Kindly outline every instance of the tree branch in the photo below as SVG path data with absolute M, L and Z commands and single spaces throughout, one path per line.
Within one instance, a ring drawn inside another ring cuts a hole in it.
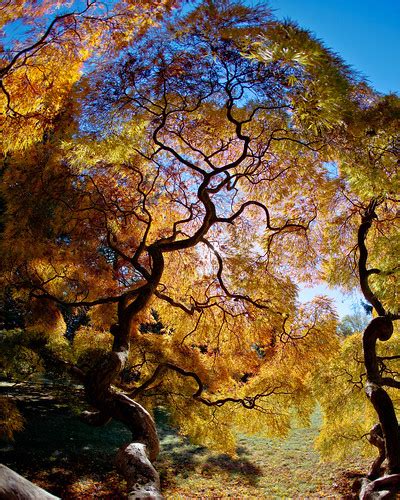
M 176 372 L 185 377 L 193 378 L 199 388 L 192 394 L 192 398 L 208 406 L 213 406 L 220 407 L 228 403 L 236 403 L 240 404 L 247 409 L 252 409 L 256 407 L 257 400 L 277 393 L 277 391 L 280 387 L 280 385 L 275 387 L 266 389 L 265 391 L 254 396 L 250 396 L 243 398 L 234 398 L 230 397 L 219 399 L 212 401 L 201 396 L 204 390 L 204 384 L 198 375 L 194 372 L 185 370 L 178 366 L 171 363 L 163 363 L 158 365 L 151 377 L 140 386 L 135 389 L 129 394 L 131 397 L 135 397 L 147 389 L 168 369 Z M 288 394 L 285 391 L 284 394 Z
M 267 300 L 259 301 L 251 299 L 249 296 L 243 294 L 231 293 L 227 288 L 223 280 L 222 273 L 223 275 L 223 259 L 213 245 L 206 239 L 202 238 L 201 240 L 212 252 L 215 256 L 217 260 L 218 264 L 217 278 L 220 285 L 227 297 L 247 302 L 260 309 L 270 309 L 270 306 L 265 303 L 271 301 Z
M 362 216 L 362 221 L 359 227 L 358 234 L 358 240 L 359 256 L 358 265 L 360 284 L 362 292 L 365 298 L 376 310 L 379 316 L 386 316 L 386 312 L 384 307 L 370 287 L 369 282 L 369 274 L 367 267 L 368 252 L 365 241 L 374 219 L 377 218 L 375 211 L 380 202 L 377 198 L 373 198 L 364 212 Z

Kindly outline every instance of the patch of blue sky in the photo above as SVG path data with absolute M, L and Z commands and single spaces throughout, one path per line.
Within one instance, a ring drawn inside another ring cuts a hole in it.
M 330 179 L 334 179 L 338 177 L 338 167 L 336 162 L 332 161 L 330 162 L 324 162 L 324 167 L 326 168 L 327 176 Z
M 14 42 L 21 42 L 25 40 L 28 36 L 31 27 L 26 25 L 19 20 L 8 23 L 1 31 L 1 41 L 5 49 L 5 50 L 9 50 Z
M 315 296 L 325 296 L 331 299 L 337 312 L 339 319 L 343 319 L 344 316 L 354 314 L 354 310 L 359 306 L 362 300 L 362 296 L 356 289 L 352 293 L 344 294 L 337 288 L 331 288 L 324 283 L 314 287 L 306 287 L 300 286 L 298 300 L 303 303 L 311 301 Z

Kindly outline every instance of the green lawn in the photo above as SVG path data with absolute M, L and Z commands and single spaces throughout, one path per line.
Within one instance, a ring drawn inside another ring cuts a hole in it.
M 166 414 L 160 411 L 156 416 L 161 442 L 162 450 L 156 465 L 160 473 L 163 492 L 167 498 L 245 498 L 302 498 L 309 497 L 352 498 L 351 485 L 357 475 L 365 471 L 369 463 L 350 456 L 346 463 L 337 464 L 320 463 L 318 455 L 312 445 L 318 430 L 319 419 L 317 411 L 310 428 L 293 430 L 286 440 L 240 435 L 238 439 L 237 459 L 215 454 L 206 449 L 191 444 L 168 425 Z M 37 483 L 65 499 L 104 498 L 113 499 L 124 498 L 126 491 L 124 482 L 120 480 L 113 467 L 113 456 L 120 445 L 130 440 L 129 434 L 122 425 L 114 422 L 102 429 L 90 427 L 79 421 L 77 415 L 69 409 L 65 394 L 53 391 L 44 393 L 33 386 L 13 392 L 27 421 L 25 431 L 17 435 L 13 446 L 4 445 L 0 451 L 0 461 Z
M 310 428 L 294 429 L 286 439 L 266 439 L 261 437 L 240 435 L 238 441 L 238 459 L 232 459 L 223 455 L 215 455 L 204 449 L 195 447 L 184 441 L 174 433 L 166 430 L 162 434 L 162 450 L 159 467 L 164 485 L 165 495 L 174 498 L 224 497 L 291 498 L 320 497 L 357 498 L 351 489 L 355 479 L 364 473 L 370 462 L 361 460 L 357 457 L 349 457 L 348 463 L 322 463 L 318 454 L 314 449 L 313 442 L 318 432 L 319 416 L 316 411 Z

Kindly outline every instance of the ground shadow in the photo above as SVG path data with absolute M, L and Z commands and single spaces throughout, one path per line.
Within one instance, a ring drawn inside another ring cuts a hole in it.
M 91 427 L 80 421 L 76 409 L 80 396 L 79 391 L 74 394 L 65 392 L 65 387 L 61 390 L 54 387 L 40 387 L 28 385 L 22 387 L 8 388 L 0 387 L 0 395 L 8 394 L 12 396 L 25 420 L 25 430 L 15 435 L 15 441 L 10 443 L 0 443 L 0 462 L 6 465 L 20 474 L 44 487 L 54 494 L 63 498 L 80 498 L 72 494 L 75 484 L 80 481 L 96 484 L 104 481 L 108 474 L 115 473 L 113 461 L 116 450 L 124 443 L 130 441 L 130 433 L 119 422 L 112 422 L 103 429 Z
M 244 458 L 239 457 L 242 455 L 248 455 L 248 450 L 243 446 L 239 446 L 236 451 L 239 458 L 234 458 L 225 454 L 215 454 L 206 448 L 191 443 L 189 439 L 178 435 L 178 430 L 173 428 L 169 421 L 168 412 L 164 409 L 158 409 L 155 415 L 161 443 L 161 453 L 158 461 L 158 469 L 160 472 L 162 483 L 170 485 L 177 483 L 177 476 L 189 477 L 192 471 L 200 472 L 202 476 L 207 477 L 218 476 L 223 472 L 227 473 L 231 476 L 239 477 L 243 483 L 254 486 L 257 484 L 259 478 L 262 474 L 261 468 Z
M 27 478 L 36 482 L 58 496 L 65 498 L 84 498 L 73 492 L 77 482 L 98 484 L 112 481 L 116 482 L 116 475 L 113 462 L 116 451 L 124 443 L 130 441 L 130 433 L 123 425 L 115 421 L 100 429 L 88 426 L 79 420 L 78 415 L 83 397 L 82 391 L 78 390 L 71 391 L 64 387 L 28 385 L 12 387 L 0 387 L 0 394 L 12 395 L 25 419 L 25 431 L 16 434 L 14 443 L 0 443 L 0 461 Z M 170 425 L 168 414 L 164 409 L 158 409 L 155 414 L 162 450 L 156 466 L 160 473 L 162 484 L 173 485 L 177 474 L 184 478 L 196 471 L 207 477 L 216 476 L 222 472 L 241 478 L 246 484 L 255 484 L 262 471 L 258 467 L 245 459 L 213 454 L 206 448 L 192 444 L 187 438 L 178 435 L 178 431 Z M 120 484 L 116 484 L 114 490 L 107 494 L 96 491 L 96 498 L 125 498 Z M 241 446 L 238 450 L 239 455 L 246 454 L 246 450 Z

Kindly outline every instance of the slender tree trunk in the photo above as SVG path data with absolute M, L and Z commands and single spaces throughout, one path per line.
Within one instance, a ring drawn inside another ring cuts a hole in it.
M 386 317 L 377 317 L 372 320 L 366 329 L 363 336 L 363 340 L 364 360 L 367 373 L 367 380 L 365 388 L 366 393 L 378 415 L 385 445 L 385 452 L 387 460 L 389 474 L 395 474 L 400 473 L 400 436 L 397 418 L 395 412 L 392 400 L 382 386 L 376 352 L 376 344 L 377 340 L 385 341 L 389 340 L 393 332 L 393 326 L 391 321 Z

